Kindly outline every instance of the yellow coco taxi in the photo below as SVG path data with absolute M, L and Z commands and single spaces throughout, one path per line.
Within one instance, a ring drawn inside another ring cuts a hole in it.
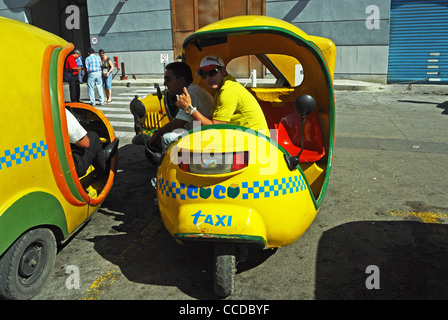
M 86 129 L 96 131 L 105 145 L 115 139 L 114 132 L 110 124 L 101 112 L 85 104 L 64 102 L 63 83 L 64 61 L 74 48 L 71 44 L 52 34 L 27 24 L 0 17 L 2 63 L 2 75 L 0 79 L 1 104 L 0 147 L 0 298 L 13 299 L 29 299 L 39 291 L 51 272 L 57 249 L 57 243 L 65 240 L 77 230 L 99 207 L 111 189 L 116 171 L 117 154 L 108 161 L 107 171 L 98 175 L 92 166 L 84 177 L 77 177 L 68 136 L 65 106 L 69 107 Z
M 291 244 L 305 232 L 315 217 L 322 203 L 329 179 L 333 153 L 335 122 L 335 109 L 333 79 L 336 51 L 334 43 L 327 39 L 308 35 L 295 26 L 277 19 L 263 16 L 242 16 L 222 20 L 211 24 L 188 36 L 183 44 L 182 59 L 194 71 L 198 69 L 202 58 L 208 55 L 219 55 L 232 74 L 237 72 L 241 61 L 248 61 L 253 65 L 263 66 L 261 71 L 272 74 L 273 82 L 265 86 L 247 88 L 256 98 L 264 113 L 270 132 L 260 133 L 242 127 L 226 124 L 196 127 L 170 146 L 161 162 L 157 176 L 157 193 L 159 209 L 166 228 L 177 241 L 199 240 L 215 242 L 215 290 L 218 295 L 227 296 L 233 292 L 236 261 L 241 258 L 237 253 L 248 251 L 236 249 L 240 246 L 254 244 L 264 248 L 277 248 Z M 157 100 L 153 97 L 141 101 L 147 112 L 132 112 L 141 123 L 160 110 Z M 207 89 L 203 80 L 196 75 L 195 82 Z

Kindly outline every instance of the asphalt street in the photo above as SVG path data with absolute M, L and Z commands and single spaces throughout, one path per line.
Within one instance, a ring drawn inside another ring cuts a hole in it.
M 447 188 L 448 166 L 448 86 L 413 85 L 410 89 L 406 84 L 391 86 L 373 84 L 368 86 L 336 87 L 336 136 L 333 166 L 328 189 L 320 211 L 310 228 L 293 245 L 273 251 L 251 251 L 249 261 L 238 266 L 235 294 L 228 300 L 270 300 L 448 299 L 448 293 L 448 215 Z M 54 271 L 47 284 L 33 300 L 176 300 L 217 299 L 212 290 L 213 254 L 210 244 L 178 245 L 164 228 L 157 208 L 151 204 L 156 195 L 149 182 L 156 170 L 147 162 L 141 146 L 132 145 L 133 130 L 128 105 L 134 94 L 147 94 L 153 90 L 150 86 L 132 84 L 113 87 L 113 102 L 101 107 L 114 126 L 120 139 L 118 174 L 113 189 L 101 208 L 84 228 L 62 247 L 57 257 Z M 78 270 L 78 282 L 73 283 L 73 270 Z M 84 86 L 81 99 L 88 99 Z M 372 281 L 371 275 L 379 276 Z

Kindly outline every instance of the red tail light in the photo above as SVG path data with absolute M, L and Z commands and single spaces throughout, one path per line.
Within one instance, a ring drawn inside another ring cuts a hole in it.
M 233 158 L 232 171 L 235 171 L 240 170 L 248 166 L 248 153 L 247 151 L 245 152 L 237 152 L 233 154 Z

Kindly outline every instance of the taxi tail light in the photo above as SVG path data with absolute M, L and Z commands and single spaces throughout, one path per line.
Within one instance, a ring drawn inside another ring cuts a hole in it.
M 232 167 L 232 171 L 235 171 L 240 170 L 248 166 L 249 155 L 247 151 L 245 152 L 237 152 L 233 153 L 233 160 Z
M 245 152 L 222 153 L 223 154 L 190 153 L 188 161 L 184 162 L 185 159 L 183 158 L 181 153 L 179 153 L 179 168 L 184 171 L 199 174 L 216 174 L 229 173 L 243 169 L 248 166 L 249 158 L 249 154 L 246 150 Z

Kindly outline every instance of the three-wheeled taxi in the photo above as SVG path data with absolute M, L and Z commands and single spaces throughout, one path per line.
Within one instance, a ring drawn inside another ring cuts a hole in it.
M 166 228 L 177 241 L 215 241 L 215 290 L 218 295 L 227 296 L 233 292 L 235 267 L 238 256 L 240 246 L 257 245 L 263 248 L 277 248 L 291 244 L 305 232 L 315 217 L 322 203 L 328 183 L 332 163 L 335 123 L 335 109 L 333 79 L 336 51 L 334 43 L 328 39 L 308 35 L 292 24 L 274 18 L 262 16 L 242 16 L 225 19 L 211 24 L 187 37 L 183 44 L 182 58 L 195 72 L 199 67 L 201 59 L 208 55 L 217 55 L 221 57 L 231 73 L 237 72 L 242 60 L 254 65 L 262 65 L 262 71 L 274 79 L 271 84 L 246 88 L 255 96 L 263 111 L 270 129 L 269 135 L 229 124 L 196 127 L 170 146 L 159 167 L 157 177 L 157 193 L 159 209 Z M 135 117 L 142 123 L 156 113 L 163 113 L 167 107 L 161 111 L 157 100 L 154 96 L 141 101 L 145 105 L 146 113 Z M 195 82 L 208 89 L 203 80 L 196 76 Z
M 77 176 L 68 135 L 65 108 L 69 107 L 86 130 L 96 131 L 105 146 L 115 139 L 114 131 L 102 112 L 88 105 L 77 103 L 64 103 L 63 70 L 66 57 L 75 49 L 73 45 L 52 34 L 27 24 L 0 17 L 2 64 L 0 83 L 1 104 L 0 133 L 0 298 L 13 299 L 28 299 L 38 293 L 51 273 L 57 251 L 57 244 L 66 240 L 97 211 L 112 187 L 116 171 L 117 155 L 108 160 L 107 171 L 99 173 L 92 165 L 83 177 Z

